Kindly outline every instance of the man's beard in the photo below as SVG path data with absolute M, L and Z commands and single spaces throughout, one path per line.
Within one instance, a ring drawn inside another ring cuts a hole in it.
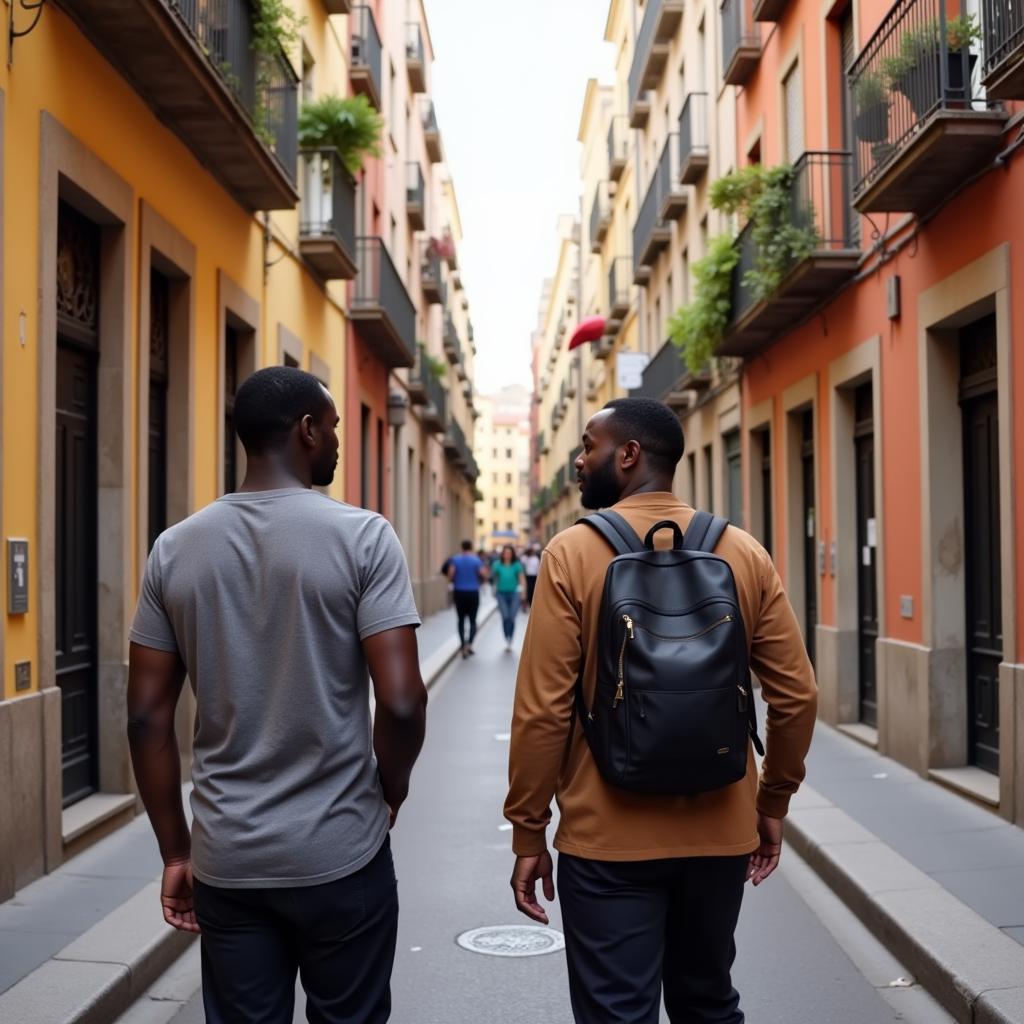
M 585 474 L 581 492 L 581 504 L 588 509 L 599 509 L 608 507 L 615 504 L 619 499 L 622 488 L 615 471 L 615 452 L 612 452 L 601 466 Z

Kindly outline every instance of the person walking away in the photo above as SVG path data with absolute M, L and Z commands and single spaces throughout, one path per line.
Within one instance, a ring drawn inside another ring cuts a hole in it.
M 538 548 L 531 544 L 528 548 L 522 560 L 526 584 L 526 604 L 529 608 L 532 604 L 541 560 Z
M 135 776 L 165 864 L 160 895 L 165 921 L 179 930 L 200 933 L 204 1008 L 210 1024 L 241 1020 L 292 1021 L 296 971 L 307 994 L 309 1018 L 324 1022 L 384 1022 L 390 1017 L 390 981 L 397 931 L 398 902 L 389 835 L 409 790 L 410 775 L 423 742 L 427 696 L 420 674 L 415 630 L 419 623 L 402 549 L 389 523 L 376 513 L 341 504 L 310 488 L 330 485 L 338 462 L 337 409 L 329 393 L 310 373 L 276 366 L 256 372 L 237 390 L 234 421 L 248 460 L 244 484 L 159 536 L 149 557 L 129 641 L 128 733 Z M 174 710 L 187 673 L 197 704 L 192 770 L 192 836 L 183 813 Z M 368 686 L 371 678 L 377 707 L 371 723 Z
M 502 550 L 499 561 L 494 564 L 492 570 L 506 644 L 506 652 L 512 651 L 516 619 L 521 601 L 521 588 L 524 577 L 524 567 L 517 558 L 514 546 L 506 545 Z
M 577 1022 L 657 1024 L 661 995 L 672 1024 L 742 1024 L 744 1018 L 730 974 L 735 953 L 734 934 L 746 880 L 762 884 L 779 864 L 785 815 L 802 778 L 816 713 L 816 685 L 798 625 L 770 557 L 748 533 L 723 523 L 681 504 L 672 493 L 673 474 L 685 448 L 680 423 L 668 407 L 648 399 L 616 399 L 590 418 L 576 464 L 584 508 L 612 510 L 622 519 L 576 524 L 554 538 L 545 552 L 519 666 L 511 737 L 506 817 L 512 824 L 515 865 L 511 881 L 517 909 L 542 924 L 548 917 L 535 892 L 540 880 L 546 900 L 554 900 L 553 868 L 546 837 L 553 796 L 560 806 L 558 879 L 573 1013 Z M 757 674 L 767 705 L 767 749 L 760 778 L 753 754 L 749 670 Z M 706 588 L 701 602 L 678 596 L 682 587 Z M 660 593 L 644 592 L 639 584 L 655 575 L 663 581 Z M 606 581 L 615 604 L 602 610 Z M 621 759 L 609 764 L 605 749 Z M 719 589 L 707 596 L 708 580 Z
M 481 584 L 488 576 L 487 570 L 481 558 L 473 553 L 473 541 L 463 540 L 460 553 L 452 558 L 448 573 L 453 585 L 454 598 L 462 657 L 467 658 L 474 653 L 473 646 L 477 630 L 477 618 L 479 610 Z M 468 634 L 466 627 L 468 622 Z

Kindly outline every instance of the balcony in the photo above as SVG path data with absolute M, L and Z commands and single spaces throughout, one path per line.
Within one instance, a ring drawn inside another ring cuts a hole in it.
M 371 104 L 377 111 L 381 111 L 383 51 L 381 39 L 371 8 L 365 5 L 358 5 L 353 8 L 352 25 L 350 78 L 354 93 L 365 95 Z
M 626 256 L 620 256 L 611 261 L 608 274 L 608 310 L 606 320 L 606 328 L 609 334 L 617 333 L 623 319 L 630 309 L 632 297 L 631 289 L 633 282 L 631 274 L 631 258 Z
M 463 360 L 461 341 L 454 321 L 450 314 L 446 314 L 444 319 L 443 332 L 443 346 L 445 354 L 453 368 L 459 366 Z
M 357 257 L 358 275 L 353 288 L 349 318 L 354 322 L 359 335 L 384 365 L 390 368 L 413 366 L 415 361 L 415 341 L 416 311 L 413 303 L 382 239 L 378 237 L 359 237 L 357 241 Z
M 675 409 L 689 408 L 692 391 L 706 389 L 710 383 L 710 373 L 706 369 L 695 375 L 689 371 L 679 350 L 672 340 L 667 340 L 645 369 L 641 386 L 630 391 L 629 396 L 651 398 L 664 403 Z
M 982 83 L 988 96 L 994 100 L 1024 99 L 1024 10 L 1018 0 L 982 0 L 982 21 L 984 60 Z
M 428 366 L 423 378 L 426 395 L 426 402 L 422 409 L 421 420 L 424 426 L 434 434 L 443 434 L 446 430 L 448 419 L 448 411 L 447 392 L 442 382 Z
M 347 14 L 351 13 L 351 0 L 324 0 L 324 5 L 328 14 Z
M 657 171 L 659 217 L 664 221 L 678 220 L 686 209 L 689 193 L 681 183 L 681 173 L 679 167 L 680 147 L 679 136 L 675 133 L 670 133 L 663 148 Z
M 431 163 L 438 163 L 442 161 L 443 154 L 440 131 L 437 120 L 435 107 L 432 100 L 425 105 L 423 118 L 424 138 L 426 150 Z
M 591 208 L 590 221 L 590 240 L 592 253 L 599 253 L 611 222 L 610 207 L 608 195 L 607 182 L 601 181 L 597 186 Z
M 422 242 L 420 269 L 420 277 L 422 290 L 424 298 L 428 304 L 445 304 L 447 299 L 447 288 L 441 272 L 441 258 L 436 246 L 431 239 L 427 239 Z
M 342 164 L 336 149 L 304 150 L 300 155 L 302 194 L 300 210 L 300 254 L 322 280 L 351 279 L 356 275 L 355 204 L 355 184 Z
M 679 180 L 684 184 L 697 184 L 706 174 L 709 162 L 708 109 L 708 94 L 700 92 L 689 94 L 685 100 L 679 121 Z
M 787 228 L 788 234 L 800 237 L 799 248 L 805 251 L 785 272 L 777 287 L 768 295 L 759 294 L 748 272 L 757 268 L 758 252 L 749 223 L 737 240 L 741 258 L 733 274 L 732 315 L 726 336 L 718 350 L 719 355 L 748 356 L 762 349 L 825 304 L 858 269 L 860 253 L 853 242 L 852 226 L 853 216 L 849 202 L 850 154 L 842 152 L 807 152 L 795 163 L 790 188 L 790 205 Z
M 630 123 L 633 128 L 645 127 L 651 107 L 645 93 L 656 88 L 663 74 L 669 55 L 671 40 L 679 25 L 684 7 L 682 0 L 648 0 L 644 16 L 638 36 L 629 78 Z
M 722 29 L 722 53 L 723 79 L 726 84 L 741 86 L 746 84 L 760 60 L 761 48 L 760 32 L 753 20 L 752 0 L 725 0 L 721 7 Z
M 425 179 L 421 168 L 418 162 L 407 162 L 406 203 L 406 209 L 409 226 L 414 231 L 424 230 L 425 224 Z
M 557 469 L 552 485 L 552 491 L 556 502 L 564 495 L 568 493 L 570 488 L 570 483 L 567 471 L 567 466 L 564 464 Z
M 755 22 L 777 23 L 781 21 L 789 0 L 755 0 L 753 12 L 753 18 Z
M 538 437 L 538 449 L 541 455 L 547 455 L 550 450 L 550 444 L 545 431 L 541 431 Z
M 479 477 L 479 471 L 471 450 L 466 440 L 465 435 L 458 421 L 450 417 L 448 421 L 443 443 L 445 453 L 449 460 L 464 472 L 469 482 L 473 482 Z
M 424 406 L 427 401 L 427 376 L 432 373 L 430 361 L 423 342 L 417 342 L 416 351 L 416 361 L 409 373 L 408 382 L 408 392 L 411 405 L 416 406 Z
M 284 54 L 272 59 L 259 56 L 252 49 L 254 31 L 251 5 L 245 0 L 221 0 L 216 5 L 190 0 L 139 0 L 112 8 L 108 0 L 62 0 L 60 5 L 102 55 L 118 69 L 159 118 L 242 206 L 251 211 L 294 208 L 297 201 L 297 80 Z
M 593 344 L 592 353 L 595 359 L 605 361 L 610 357 L 614 350 L 614 342 L 612 338 L 606 335 Z
M 624 114 L 612 117 L 609 127 L 607 146 L 608 150 L 608 171 L 610 181 L 618 183 L 628 163 L 628 137 L 629 119 Z
M 662 204 L 661 161 L 655 171 L 635 223 L 633 233 L 634 284 L 644 284 L 650 278 L 650 270 L 660 254 L 671 242 L 671 224 L 665 221 L 661 214 Z
M 410 91 L 414 94 L 426 93 L 426 67 L 425 52 L 422 29 L 419 23 L 411 22 L 406 24 L 406 65 Z
M 947 21 L 944 4 L 937 0 L 899 0 L 849 70 L 848 80 L 855 137 L 853 202 L 860 213 L 909 212 L 921 215 L 936 207 L 974 173 L 986 165 L 1000 149 L 1006 114 L 990 107 L 972 80 L 978 56 L 969 51 L 962 33 L 962 19 Z
M 575 465 L 576 460 L 583 452 L 583 445 L 578 445 L 572 451 L 569 456 L 567 464 L 567 474 L 569 481 L 570 488 L 577 479 L 577 471 Z

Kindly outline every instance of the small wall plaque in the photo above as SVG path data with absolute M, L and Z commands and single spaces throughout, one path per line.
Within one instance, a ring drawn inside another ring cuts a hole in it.
M 914 600 L 912 596 L 908 595 L 901 595 L 900 600 L 900 611 L 901 617 L 908 619 L 912 619 L 914 614 Z
M 29 593 L 28 586 L 28 564 L 29 546 L 27 539 L 8 538 L 8 593 L 9 599 L 8 614 L 26 614 L 28 610 Z
M 15 682 L 15 690 L 19 692 L 31 689 L 31 661 L 16 662 L 14 666 Z

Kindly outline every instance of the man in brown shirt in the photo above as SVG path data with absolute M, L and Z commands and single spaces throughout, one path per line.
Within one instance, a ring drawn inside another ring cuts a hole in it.
M 540 880 L 547 900 L 554 899 L 553 866 L 546 839 L 552 796 L 557 799 L 561 818 L 553 843 L 559 851 L 559 881 L 574 1017 L 584 1024 L 657 1023 L 662 986 L 669 1018 L 679 1024 L 742 1024 L 744 1018 L 729 975 L 735 951 L 733 938 L 745 880 L 757 885 L 774 871 L 781 851 L 782 827 L 790 799 L 802 780 L 816 713 L 816 686 L 799 627 L 770 557 L 748 533 L 730 525 L 714 552 L 732 568 L 747 637 L 750 662 L 768 705 L 765 756 L 760 774 L 750 750 L 746 778 L 728 787 L 692 796 L 668 796 L 619 790 L 603 780 L 573 715 L 574 689 L 582 662 L 584 696 L 592 702 L 596 672 L 597 630 L 605 573 L 614 553 L 599 533 L 579 524 L 560 533 L 545 550 L 519 668 L 512 728 L 506 817 L 513 824 L 513 849 L 517 859 L 511 882 L 518 910 L 544 924 L 548 918 L 534 891 Z M 613 400 L 589 421 L 576 467 L 585 508 L 614 507 L 642 538 L 655 522 L 672 518 L 685 530 L 694 512 L 671 494 L 674 471 L 683 453 L 682 426 L 668 407 L 643 398 Z

